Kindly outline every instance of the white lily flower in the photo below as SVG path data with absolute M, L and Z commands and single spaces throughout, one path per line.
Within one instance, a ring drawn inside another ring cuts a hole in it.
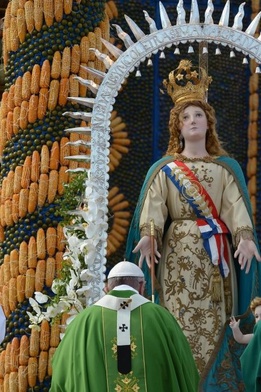
M 83 281 L 87 280 L 91 278 L 95 278 L 97 276 L 88 269 L 85 269 L 81 271 L 80 274 L 80 280 Z
M 38 291 L 33 294 L 35 294 L 35 298 L 38 303 L 42 304 L 48 302 L 49 298 L 48 296 Z
M 41 312 L 41 310 L 37 301 L 32 298 L 29 298 L 29 302 L 33 309 L 37 314 L 40 314 Z
M 85 285 L 87 286 L 84 286 L 76 290 L 77 295 L 83 295 L 87 296 L 86 295 L 89 291 L 90 293 L 91 287 L 90 285 Z
M 89 266 L 92 266 L 94 263 L 96 259 L 97 251 L 95 250 L 97 249 L 93 250 L 89 252 L 88 253 L 88 254 L 84 256 L 85 264 Z

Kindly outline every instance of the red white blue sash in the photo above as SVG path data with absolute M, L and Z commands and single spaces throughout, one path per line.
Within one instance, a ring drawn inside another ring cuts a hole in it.
M 229 256 L 228 246 L 226 238 L 226 235 L 229 231 L 224 222 L 219 219 L 218 213 L 213 201 L 207 191 L 200 183 L 192 171 L 186 166 L 184 162 L 178 161 L 174 161 L 162 167 L 162 169 L 193 209 L 197 217 L 197 224 L 201 233 L 204 247 L 208 254 L 213 264 L 219 266 L 220 272 L 223 277 L 228 276 L 229 270 L 228 264 Z

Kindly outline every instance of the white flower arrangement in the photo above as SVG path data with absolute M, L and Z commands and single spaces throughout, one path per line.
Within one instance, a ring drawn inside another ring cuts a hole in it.
M 96 275 L 89 270 L 95 261 L 97 252 L 96 248 L 100 241 L 106 241 L 108 224 L 105 218 L 108 207 L 104 208 L 104 199 L 105 195 L 101 195 L 96 189 L 95 184 L 87 177 L 84 182 L 84 192 L 81 199 L 78 202 L 79 207 L 71 211 L 67 211 L 67 215 L 71 215 L 70 225 L 64 227 L 64 233 L 67 246 L 63 258 L 63 265 L 60 277 L 54 280 L 51 288 L 53 295 L 47 295 L 40 292 L 35 292 L 34 297 L 28 300 L 34 312 L 27 312 L 30 322 L 30 328 L 40 328 L 39 324 L 44 320 L 51 322 L 56 318 L 61 316 L 65 312 L 70 315 L 66 322 L 68 324 L 81 311 L 91 303 L 92 282 Z

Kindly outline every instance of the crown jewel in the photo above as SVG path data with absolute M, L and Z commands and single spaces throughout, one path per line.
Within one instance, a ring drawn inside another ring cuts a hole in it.
M 212 78 L 208 76 L 206 70 L 201 67 L 197 70 L 194 66 L 193 68 L 191 61 L 187 60 L 181 60 L 178 67 L 174 70 L 169 73 L 169 78 L 164 80 L 163 83 L 172 99 L 175 104 L 182 103 L 187 101 L 196 100 L 206 101 L 207 95 L 208 87 L 212 80 Z

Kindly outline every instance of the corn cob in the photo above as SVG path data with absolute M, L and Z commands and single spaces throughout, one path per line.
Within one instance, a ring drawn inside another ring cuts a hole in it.
M 81 84 L 79 84 L 79 96 L 82 97 L 86 97 L 87 93 L 87 87 Z M 79 76 L 84 79 L 87 79 L 87 71 L 85 69 L 81 67 L 79 71 Z M 88 65 L 85 63 L 81 63 L 81 65 L 86 67 Z M 91 76 L 89 79 L 91 80 Z
M 89 50 L 90 46 L 89 39 L 87 36 L 83 36 L 80 43 L 80 53 L 81 57 L 80 58 L 80 62 L 83 63 L 87 64 L 89 60 Z
M 61 66 L 61 78 L 68 78 L 70 73 L 71 55 L 71 50 L 69 47 L 65 47 L 63 50 Z
M 39 183 L 38 200 L 38 206 L 41 207 L 45 204 L 47 198 L 48 190 L 48 185 L 49 179 L 47 174 L 41 174 L 40 176 Z
M 48 257 L 46 263 L 46 269 L 45 284 L 47 287 L 51 287 L 53 282 L 53 280 L 55 277 L 55 259 L 52 257 Z
M 41 174 L 45 174 L 49 172 L 49 162 L 50 156 L 48 147 L 45 145 L 43 145 L 41 150 L 41 154 L 40 161 L 41 159 L 40 166 L 40 170 Z
M 79 95 L 79 84 L 78 80 L 75 79 L 75 75 L 73 74 L 71 74 L 69 78 L 69 96 L 72 97 L 78 97 Z M 74 103 L 73 100 L 72 103 Z
M 19 362 L 18 359 L 20 347 L 20 342 L 18 338 L 16 337 L 15 336 L 12 340 L 11 344 L 10 357 L 10 368 L 11 372 L 17 372 L 18 370 L 18 366 Z
M 40 333 L 40 348 L 42 351 L 46 351 L 49 349 L 50 337 L 50 328 L 49 324 L 47 320 L 43 320 L 41 324 Z
M 24 334 L 21 338 L 20 343 L 19 362 L 19 365 L 27 366 L 29 358 L 29 338 L 25 335 Z
M 58 347 L 60 340 L 60 320 L 56 320 L 51 324 L 50 339 L 50 346 L 53 347 Z
M 38 260 L 36 268 L 35 279 L 35 291 L 41 292 L 43 290 L 45 277 L 46 263 L 46 261 L 44 260 Z
M 49 60 L 45 59 L 43 63 L 41 68 L 40 79 L 40 83 L 39 81 L 40 88 L 49 88 L 50 84 L 51 67 L 50 64 Z
M 67 77 L 65 77 L 60 80 L 59 94 L 58 99 L 58 104 L 61 106 L 65 106 L 66 104 L 69 92 L 69 78 Z
M 48 105 L 48 102 L 49 92 L 48 88 L 41 88 L 39 92 L 38 113 L 37 111 L 37 113 L 38 119 L 42 119 L 45 117 Z
M 10 374 L 8 372 L 6 375 L 5 373 L 4 380 L 4 392 L 10 392 L 9 383 Z
M 64 12 L 67 15 L 71 13 L 72 11 L 72 7 L 73 1 L 71 0 L 64 0 L 63 4 Z
M 31 95 L 30 99 L 29 100 L 29 106 L 28 117 L 28 121 L 29 123 L 33 123 L 37 120 L 38 116 L 38 105 L 39 99 L 38 95 Z
M 79 72 L 81 59 L 81 53 L 80 46 L 77 44 L 72 47 L 71 60 L 71 64 L 70 69 L 71 73 L 76 74 Z
M 12 0 L 11 5 L 11 16 L 15 17 L 17 16 L 17 12 L 19 7 L 19 0 Z
M 13 193 L 14 189 L 14 171 L 12 170 L 8 173 L 7 178 L 5 194 L 5 198 L 12 198 Z
M 48 101 L 48 108 L 50 111 L 54 110 L 56 106 L 58 101 L 59 91 L 59 81 L 54 79 L 54 80 L 51 81 L 50 86 Z
M 10 140 L 12 138 L 13 132 L 13 113 L 14 112 L 10 111 L 7 116 L 6 123 L 6 136 L 7 140 Z
M 27 0 L 24 6 L 25 14 L 25 20 L 28 32 L 31 33 L 34 29 L 34 2 L 31 0 Z
M 27 29 L 25 17 L 25 11 L 23 8 L 19 8 L 17 12 L 17 31 L 20 43 L 23 43 L 25 40 Z
M 35 387 L 37 380 L 38 362 L 36 357 L 30 357 L 28 363 L 28 384 L 31 388 Z
M 65 238 L 63 230 L 63 227 L 60 225 L 58 225 L 57 228 L 57 244 L 56 246 L 59 254 L 59 252 L 63 252 L 65 247 Z
M 47 370 L 48 376 L 52 376 L 52 362 L 53 356 L 56 350 L 56 348 L 54 347 L 50 347 L 48 354 L 48 366 Z
M 7 285 L 5 284 L 2 289 L 2 305 L 5 316 L 8 317 L 10 314 L 9 299 L 8 294 L 9 296 L 9 290 Z
M 47 253 L 49 256 L 53 256 L 55 254 L 57 237 L 56 229 L 52 227 L 50 227 L 47 229 L 46 236 L 46 243 Z
M 2 94 L 1 104 L 1 108 L 2 118 L 5 118 L 7 116 L 8 110 L 8 99 L 9 93 L 6 91 L 5 90 Z
M 54 54 L 51 69 L 51 75 L 52 79 L 56 79 L 60 78 L 61 74 L 61 53 L 58 51 L 57 50 Z
M 31 80 L 30 90 L 31 94 L 39 94 L 40 88 L 40 82 L 41 68 L 39 64 L 36 64 L 33 66 Z
M 30 184 L 29 192 L 28 203 L 28 211 L 29 213 L 33 213 L 36 210 L 38 201 L 38 183 L 34 182 Z
M 59 22 L 62 20 L 63 16 L 63 0 L 55 0 L 54 3 L 54 16 L 56 21 Z
M 20 120 L 20 124 L 19 124 L 21 129 L 26 129 L 28 124 L 28 120 L 29 102 L 25 100 L 21 103 Z
M 15 52 L 18 50 L 19 46 L 19 40 L 17 27 L 16 18 L 11 18 L 10 33 L 10 47 L 11 51 Z
M 0 216 L 1 226 L 4 227 L 6 226 L 5 217 L 5 205 L 3 204 L 1 204 L 0 209 Z
M 19 196 L 20 198 L 19 194 L 14 194 L 12 200 L 12 219 L 14 223 L 18 222 L 19 218 Z
M 54 18 L 54 4 L 55 0 L 44 0 L 43 3 L 43 10 L 45 22 L 48 27 L 52 26 Z
M 19 366 L 18 371 L 18 378 L 19 392 L 26 392 L 28 387 L 28 370 L 27 366 Z
M 13 114 L 13 134 L 16 135 L 18 133 L 19 129 L 20 120 L 21 112 L 21 108 L 18 106 L 17 105 L 14 109 Z
M 10 87 L 8 96 L 7 107 L 8 111 L 13 111 L 14 107 L 14 98 L 15 90 L 15 86 L 14 84 Z
M 23 168 L 22 166 L 16 166 L 15 170 L 14 179 L 14 193 L 19 193 L 21 189 L 21 180 L 22 176 Z
M 35 29 L 38 31 L 40 31 L 42 27 L 43 23 L 43 1 L 41 0 L 34 0 L 34 17 Z
M 39 228 L 37 232 L 36 240 L 37 250 L 37 257 L 40 259 L 45 259 L 46 253 L 46 244 L 45 233 L 43 229 L 41 228 Z
M 18 213 L 20 218 L 24 218 L 26 215 L 28 211 L 28 207 L 29 193 L 29 189 L 21 189 L 19 196 Z
M 34 291 L 35 285 L 35 270 L 31 268 L 29 270 L 28 268 L 26 272 L 25 289 L 25 297 L 28 298 L 32 297 L 35 290 Z
M 17 281 L 15 277 L 9 280 L 9 294 L 8 292 L 9 300 L 9 306 L 11 311 L 13 311 L 16 309 L 17 303 Z
M 68 166 L 68 160 L 64 158 L 70 155 L 70 147 L 67 145 L 66 145 L 69 141 L 70 140 L 66 137 L 62 137 L 61 141 L 60 142 L 60 164 L 63 166 Z
M 48 190 L 47 197 L 48 203 L 52 203 L 54 200 L 57 192 L 58 184 L 58 174 L 57 170 L 51 170 L 49 174 Z
M 0 355 L 0 378 L 3 379 L 5 374 L 5 354 L 6 354 L 5 350 L 1 352 Z
M 58 181 L 58 185 L 57 192 L 58 190 L 58 195 L 63 195 L 64 191 L 64 184 L 67 184 L 69 179 L 69 176 L 67 172 L 66 174 L 67 166 L 61 166 L 59 172 Z
M 30 91 L 31 83 L 31 73 L 28 71 L 26 71 L 23 76 L 22 79 L 22 99 L 28 101 L 30 97 L 31 93 Z
M 28 365 L 30 361 L 30 357 L 36 357 L 39 355 L 40 349 L 40 333 L 38 329 L 39 328 L 32 328 L 31 333 L 29 340 L 29 356 Z
M 27 270 L 28 260 L 28 246 L 26 242 L 24 241 L 20 244 L 19 251 L 19 272 L 22 276 L 23 275 L 25 274 Z
M 7 226 L 11 226 L 13 225 L 12 212 L 12 201 L 7 199 L 5 202 L 5 217 L 4 215 L 5 222 Z
M 24 163 L 22 172 L 21 183 L 21 187 L 24 188 L 28 188 L 30 183 L 31 171 L 32 160 L 31 156 L 27 156 Z
M 25 298 L 25 290 L 26 280 L 26 276 L 22 275 L 18 275 L 17 278 L 17 299 L 19 303 L 23 302 Z
M 37 250 L 36 241 L 35 237 L 31 236 L 29 240 L 28 249 L 28 268 L 36 268 L 37 262 Z
M 22 100 L 22 84 L 23 78 L 20 76 L 18 76 L 15 82 L 14 87 L 14 96 L 13 98 L 14 102 L 14 106 L 21 106 Z M 4 111 L 4 107 L 2 106 L 2 113 L 6 115 Z M 3 106 L 3 98 L 4 94 L 3 92 L 2 99 L 2 104 Z
M 17 277 L 19 273 L 19 254 L 17 249 L 13 249 L 10 253 L 10 273 L 11 277 Z
M 31 180 L 32 182 L 36 182 L 39 180 L 40 172 L 40 156 L 39 152 L 35 150 L 32 155 L 31 168 Z
M 50 155 L 49 168 L 52 170 L 57 170 L 59 166 L 59 143 L 56 141 L 55 141 L 52 146 Z
M 10 359 L 11 351 L 11 342 L 8 342 L 7 346 L 6 346 L 5 363 L 5 373 L 10 373 L 11 369 L 10 365 L 11 363 L 11 357 Z
M 48 352 L 46 351 L 41 351 L 39 356 L 38 367 L 38 378 L 40 382 L 44 382 L 43 381 L 47 373 L 48 361 Z

